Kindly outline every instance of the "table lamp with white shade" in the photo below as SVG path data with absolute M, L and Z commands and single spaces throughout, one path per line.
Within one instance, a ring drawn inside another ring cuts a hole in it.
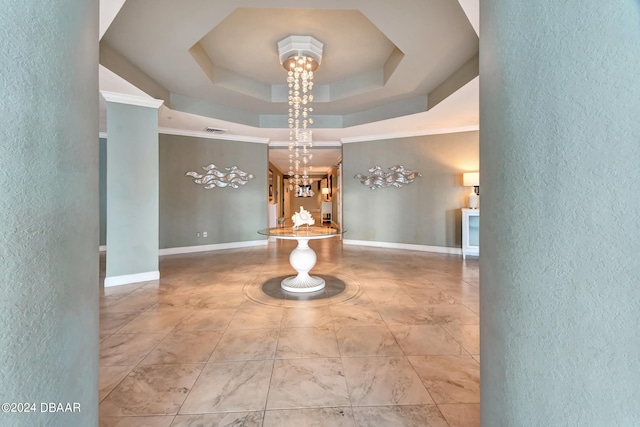
M 479 172 L 469 172 L 467 173 L 463 173 L 463 186 L 468 187 L 473 187 L 473 191 L 469 195 L 468 199 L 469 203 L 469 208 L 473 209 L 477 209 L 479 204 L 479 183 L 480 185 L 479 176 Z
M 330 189 L 327 187 L 323 188 L 322 189 L 322 194 L 324 195 L 325 201 L 328 201 L 329 199 Z

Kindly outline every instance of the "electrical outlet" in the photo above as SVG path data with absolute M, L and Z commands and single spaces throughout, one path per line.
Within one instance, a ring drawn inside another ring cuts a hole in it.
M 197 232 L 196 235 L 197 238 L 200 238 L 201 237 L 201 233 L 199 232 Z
M 208 234 L 207 231 L 205 231 L 202 233 L 203 237 L 207 237 Z

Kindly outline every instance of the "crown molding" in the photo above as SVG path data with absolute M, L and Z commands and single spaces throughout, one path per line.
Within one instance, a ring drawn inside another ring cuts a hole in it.
M 155 108 L 159 108 L 164 102 L 164 100 L 139 96 L 106 91 L 100 91 L 100 92 L 104 99 L 108 102 L 118 103 L 138 106 Z
M 228 134 L 213 134 L 202 131 L 197 131 L 163 127 L 159 127 L 157 131 L 161 134 L 196 137 L 209 139 L 222 140 L 236 141 L 263 144 L 269 144 L 269 138 L 265 138 Z
M 339 141 L 313 141 L 313 148 L 328 148 L 341 147 L 342 143 Z M 269 144 L 270 147 L 279 148 L 279 147 L 286 148 L 289 146 L 290 142 L 288 141 L 270 141 Z
M 372 135 L 341 138 L 340 140 L 343 144 L 391 139 L 400 138 L 405 138 L 419 136 L 424 136 L 441 134 L 460 133 L 474 131 L 479 131 L 479 125 L 470 125 L 468 126 L 451 127 L 445 128 L 427 129 L 414 131 L 400 132 Z
M 269 143 L 269 139 L 256 137 L 233 135 L 214 135 L 201 131 L 193 131 L 173 128 L 159 127 L 158 130 L 158 134 L 163 134 L 185 136 L 204 138 L 208 139 L 225 140 L 237 141 L 254 143 L 267 144 Z M 106 132 L 99 132 L 99 138 L 103 138 L 108 139 L 108 136 Z

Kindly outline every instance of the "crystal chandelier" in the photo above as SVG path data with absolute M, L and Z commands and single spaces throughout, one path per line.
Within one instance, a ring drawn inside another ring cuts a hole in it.
M 313 155 L 310 151 L 313 145 L 312 134 L 308 127 L 313 124 L 312 111 L 314 71 L 318 68 L 322 56 L 323 44 L 311 36 L 292 36 L 280 41 L 278 47 L 281 64 L 287 70 L 288 100 L 289 156 L 289 188 L 294 191 L 295 197 L 310 197 L 315 194 L 311 189 L 312 180 L 307 176 L 312 167 L 310 163 Z

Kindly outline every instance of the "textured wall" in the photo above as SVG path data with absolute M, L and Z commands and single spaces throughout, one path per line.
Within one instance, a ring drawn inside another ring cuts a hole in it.
M 481 371 L 482 425 L 490 426 L 640 426 L 640 344 L 638 326 L 640 319 L 640 212 L 637 205 L 637 191 L 640 180 L 640 3 L 636 1 L 604 2 L 558 1 L 515 2 L 511 0 L 481 1 L 481 166 L 482 174 L 481 259 Z
M 107 102 L 107 129 L 108 133 L 107 154 L 107 240 L 106 278 L 112 277 L 153 272 L 158 271 L 158 225 L 159 221 L 158 148 L 158 108 Z
M 263 239 L 256 231 L 267 227 L 267 144 L 208 139 L 162 134 L 160 138 L 160 248 L 165 248 L 259 240 Z M 188 171 L 204 172 L 201 167 L 213 163 L 220 169 L 236 165 L 243 171 L 254 174 L 254 179 L 237 189 L 227 188 L 217 188 L 205 190 L 203 186 L 194 183 L 192 178 L 184 175 Z M 207 231 L 208 237 L 196 238 L 196 232 Z
M 36 402 L 37 413 L 0 413 L 0 425 L 16 427 L 49 426 L 97 426 L 98 294 L 98 147 L 95 141 L 98 130 L 98 41 L 98 1 L 72 0 L 61 2 L 43 2 L 39 0 L 3 1 L 0 20 L 0 202 L 0 402 Z M 81 404 L 81 413 L 62 414 L 40 413 L 40 402 L 76 402 Z
M 466 196 L 470 191 L 462 186 L 462 172 L 478 170 L 478 132 L 459 133 L 345 144 L 343 148 L 343 179 L 344 187 L 343 204 L 344 226 L 347 231 L 345 239 L 389 242 L 447 247 L 461 247 L 461 208 L 467 205 Z M 406 168 L 420 172 L 423 176 L 403 188 L 385 188 L 372 190 L 353 177 L 358 173 L 368 174 L 367 169 L 377 164 L 384 169 L 399 164 Z

